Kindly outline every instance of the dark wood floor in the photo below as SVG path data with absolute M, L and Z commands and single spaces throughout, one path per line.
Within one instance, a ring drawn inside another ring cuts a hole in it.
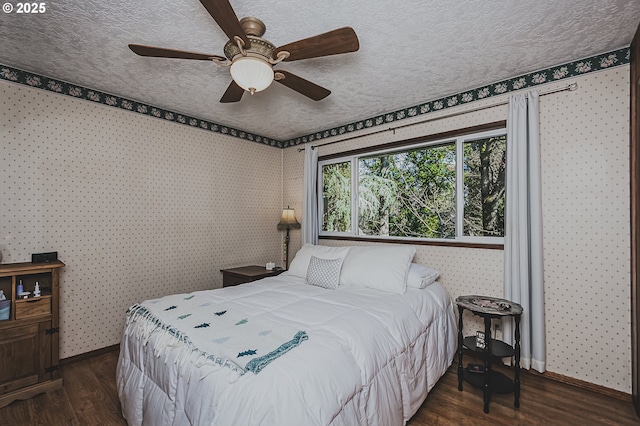
M 631 403 L 608 397 L 530 374 L 522 374 L 522 396 L 520 409 L 513 408 L 513 394 L 493 395 L 489 415 L 482 412 L 482 392 L 465 383 L 463 392 L 458 391 L 455 369 L 451 368 L 434 388 L 418 412 L 408 424 L 412 426 L 443 425 L 640 425 L 640 420 L 636 417 Z M 116 389 L 115 374 L 117 355 L 115 351 L 64 365 L 61 370 L 64 383 L 63 388 L 25 401 L 17 401 L 0 410 L 0 425 L 126 425 L 126 421 L 122 418 Z
M 442 425 L 472 425 L 476 426 L 523 425 L 640 425 L 640 420 L 636 416 L 631 402 L 627 402 L 545 378 L 538 375 L 525 373 L 521 374 L 521 389 L 520 408 L 516 409 L 513 405 L 514 401 L 513 394 L 491 394 L 490 414 L 483 413 L 483 400 L 482 391 L 472 387 L 468 382 L 463 382 L 463 391 L 457 391 L 458 382 L 456 368 L 452 366 L 431 391 L 422 406 L 407 425 L 411 426 Z M 504 368 L 503 372 L 512 378 L 511 371 Z
M 61 366 L 61 373 L 63 380 L 63 388 L 44 394 L 38 395 L 28 400 L 16 401 L 0 410 L 0 425 L 48 425 L 88 425 L 128 425 L 122 416 L 116 387 L 115 374 L 118 354 L 117 350 L 111 352 Z

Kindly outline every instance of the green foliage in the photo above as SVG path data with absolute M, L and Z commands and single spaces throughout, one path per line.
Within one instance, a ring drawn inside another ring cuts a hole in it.
M 456 144 L 452 142 L 446 144 L 358 159 L 358 230 L 360 235 L 372 235 L 429 238 L 456 238 Z M 475 236 L 504 236 L 504 187 L 506 144 L 506 138 L 502 136 L 464 143 L 463 177 L 464 181 L 464 235 Z M 351 162 L 323 166 L 323 198 L 324 204 L 323 231 L 349 231 L 351 211 Z
M 414 150 L 360 160 L 360 182 L 359 225 L 362 234 L 408 237 L 439 238 L 450 238 L 455 236 L 455 144 L 445 145 Z
M 387 156 L 359 160 L 359 198 L 358 211 L 359 215 L 358 222 L 360 233 L 364 235 L 389 235 L 389 229 L 390 213 L 395 210 L 397 202 L 397 185 L 393 175 L 392 157 Z
M 412 237 L 435 238 L 455 238 L 455 144 L 451 143 L 443 145 L 425 148 L 408 152 L 400 155 L 402 162 L 398 171 L 399 177 L 404 183 L 404 190 L 399 194 L 402 206 L 394 223 L 396 230 L 395 235 Z
M 506 167 L 506 136 L 502 136 L 464 143 L 464 185 L 465 189 L 464 235 L 475 236 L 504 236 L 505 179 Z
M 351 227 L 351 166 L 350 162 L 339 163 L 323 166 L 323 219 L 323 230 L 333 232 L 348 232 Z

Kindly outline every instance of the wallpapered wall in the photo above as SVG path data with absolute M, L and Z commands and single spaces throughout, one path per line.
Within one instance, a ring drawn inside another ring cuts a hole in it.
M 550 371 L 625 392 L 631 393 L 630 291 L 629 136 L 629 65 L 537 88 L 540 92 L 574 82 L 579 84 L 578 91 L 553 94 L 540 98 L 541 143 L 547 354 L 547 367 Z M 416 262 L 434 267 L 441 272 L 440 280 L 454 298 L 463 294 L 480 294 L 499 297 L 503 296 L 503 250 L 418 246 Z M 367 136 L 320 148 L 319 156 L 506 119 L 507 106 L 496 107 L 389 132 Z M 302 212 L 303 152 L 286 148 L 284 158 L 284 202 Z M 300 231 L 292 235 L 292 254 L 300 248 Z M 353 243 L 321 239 L 321 245 L 345 245 Z M 478 322 L 469 321 L 465 323 L 466 333 L 474 331 Z M 507 99 L 503 97 L 485 103 L 491 105 Z M 460 107 L 443 115 L 466 110 Z
M 67 357 L 119 343 L 126 309 L 135 302 L 172 293 L 208 289 L 222 286 L 221 268 L 277 261 L 280 257 L 280 234 L 276 227 L 281 211 L 281 150 L 53 93 L 0 81 L 0 246 L 4 263 L 30 261 L 33 252 L 58 251 L 59 257 L 66 265 L 61 274 L 61 358 Z
M 29 261 L 31 253 L 56 250 L 65 264 L 61 284 L 61 354 L 63 358 L 118 343 L 127 307 L 137 301 L 175 292 L 185 292 L 221 286 L 220 268 L 279 260 L 281 236 L 275 228 L 282 206 L 290 204 L 300 216 L 302 205 L 303 155 L 294 148 L 281 150 L 65 96 L 0 81 L 0 233 L 0 246 L 5 262 Z M 547 360 L 548 370 L 630 393 L 630 340 L 628 144 L 629 66 L 625 65 L 538 88 L 542 91 L 576 81 L 580 90 L 541 97 L 541 112 Z M 464 294 L 502 295 L 503 252 L 499 250 L 419 246 L 415 261 L 438 268 L 442 282 L 453 297 Z M 320 148 L 321 155 L 501 120 L 506 118 L 506 105 Z M 292 256 L 300 246 L 300 232 L 292 231 Z M 444 111 L 444 115 L 483 105 L 481 100 L 472 105 Z M 323 240 L 323 244 L 339 245 L 343 242 Z M 485 104 L 492 105 L 501 99 L 492 97 Z

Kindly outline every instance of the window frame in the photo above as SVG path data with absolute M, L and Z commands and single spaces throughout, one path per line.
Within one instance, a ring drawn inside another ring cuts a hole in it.
M 347 152 L 319 158 L 317 171 L 318 223 L 319 238 L 416 244 L 461 246 L 468 247 L 496 248 L 502 249 L 504 245 L 504 237 L 471 236 L 463 236 L 464 228 L 463 224 L 464 216 L 464 143 L 494 137 L 507 135 L 506 122 L 491 123 L 490 129 L 484 129 L 480 126 L 473 128 L 463 129 L 458 132 L 451 132 L 403 141 L 385 146 Z M 447 144 L 455 143 L 456 159 L 456 184 L 455 188 L 456 222 L 456 234 L 454 238 L 431 238 L 371 235 L 358 235 L 358 212 L 359 196 L 358 192 L 359 160 L 385 154 L 396 153 Z M 348 232 L 330 231 L 323 231 L 323 225 L 324 202 L 323 197 L 323 166 L 345 162 L 350 162 L 351 182 L 351 228 Z

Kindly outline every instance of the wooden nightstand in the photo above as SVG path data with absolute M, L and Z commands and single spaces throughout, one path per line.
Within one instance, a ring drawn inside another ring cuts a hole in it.
M 276 276 L 285 271 L 283 270 L 268 270 L 262 266 L 253 265 L 251 266 L 247 266 L 228 269 L 222 269 L 221 271 L 223 275 L 223 287 L 233 286 L 258 280 L 267 277 Z

